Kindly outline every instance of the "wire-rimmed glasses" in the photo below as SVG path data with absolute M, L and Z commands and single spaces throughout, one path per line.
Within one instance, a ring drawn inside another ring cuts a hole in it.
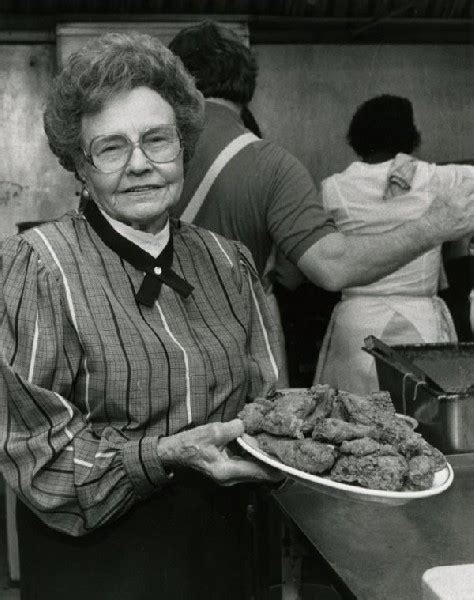
M 136 146 L 140 148 L 149 161 L 156 164 L 173 162 L 181 154 L 182 142 L 177 127 L 170 124 L 152 127 L 141 133 L 138 142 L 132 142 L 125 134 L 109 134 L 96 137 L 90 142 L 88 151 L 82 149 L 87 162 L 99 171 L 105 174 L 113 173 L 122 169 L 127 165 Z

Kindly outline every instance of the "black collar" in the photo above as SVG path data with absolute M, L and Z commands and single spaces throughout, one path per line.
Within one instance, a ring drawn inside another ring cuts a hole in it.
M 155 258 L 138 246 L 118 233 L 101 213 L 94 201 L 89 200 L 83 213 L 88 222 L 104 243 L 115 253 L 138 270 L 146 273 L 136 297 L 137 301 L 141 304 L 151 307 L 158 298 L 163 284 L 167 285 L 184 297 L 189 296 L 194 287 L 176 273 L 171 267 L 173 260 L 173 237 L 171 233 L 167 244 L 159 256 Z

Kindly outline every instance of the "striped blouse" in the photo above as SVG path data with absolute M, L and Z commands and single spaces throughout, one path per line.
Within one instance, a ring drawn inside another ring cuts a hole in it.
M 158 298 L 150 308 L 138 303 L 135 297 L 145 275 L 112 250 L 102 240 L 83 215 L 74 213 L 6 240 L 3 249 L 3 293 L 0 297 L 0 463 L 6 480 L 33 511 L 49 526 L 77 537 L 119 517 L 139 500 L 156 492 L 168 482 L 156 449 L 157 436 L 171 435 L 196 425 L 233 419 L 246 400 L 267 392 L 275 385 L 278 372 L 272 349 L 277 340 L 260 282 L 247 249 L 201 228 L 173 221 L 173 270 L 195 287 L 186 299 L 164 284 Z

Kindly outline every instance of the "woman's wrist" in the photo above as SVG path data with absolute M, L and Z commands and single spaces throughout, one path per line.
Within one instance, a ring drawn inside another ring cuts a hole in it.
M 173 448 L 173 444 L 169 443 L 170 438 L 161 436 L 156 438 L 156 448 L 161 464 L 163 468 L 167 474 L 171 475 L 174 467 L 176 466 L 176 462 L 174 458 Z

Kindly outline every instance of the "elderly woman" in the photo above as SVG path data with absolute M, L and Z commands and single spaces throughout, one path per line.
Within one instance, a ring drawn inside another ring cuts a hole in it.
M 474 178 L 474 167 L 454 165 L 439 166 L 419 160 L 412 155 L 420 143 L 420 134 L 415 125 L 412 103 L 406 98 L 385 94 L 369 99 L 358 107 L 351 121 L 347 135 L 349 144 L 360 158 L 341 173 L 335 174 L 322 182 L 322 196 L 325 209 L 344 233 L 357 236 L 388 233 L 403 223 L 415 220 L 430 207 L 438 193 L 461 184 L 463 178 Z M 334 310 L 318 361 L 315 382 L 327 383 L 334 387 L 364 394 L 379 389 L 374 359 L 361 349 L 366 336 L 373 334 L 390 344 L 440 343 L 457 341 L 451 316 L 445 304 L 437 295 L 440 280 L 441 246 L 440 244 L 392 273 L 367 285 L 349 287 L 343 290 L 342 300 Z
M 50 145 L 63 167 L 77 174 L 90 198 L 83 213 L 73 213 L 9 239 L 4 245 L 0 372 L 1 432 L 1 459 L 4 476 L 20 498 L 17 509 L 21 565 L 22 599 L 202 599 L 244 598 L 243 581 L 244 486 L 228 487 L 241 482 L 275 480 L 275 472 L 232 453 L 227 445 L 244 432 L 242 422 L 235 418 L 245 401 L 270 390 L 278 376 L 273 350 L 275 335 L 252 259 L 244 247 L 200 228 L 168 219 L 168 210 L 178 199 L 183 183 L 183 166 L 191 154 L 203 120 L 203 100 L 178 58 L 150 36 L 110 34 L 96 40 L 74 54 L 56 80 L 45 111 L 45 127 Z

